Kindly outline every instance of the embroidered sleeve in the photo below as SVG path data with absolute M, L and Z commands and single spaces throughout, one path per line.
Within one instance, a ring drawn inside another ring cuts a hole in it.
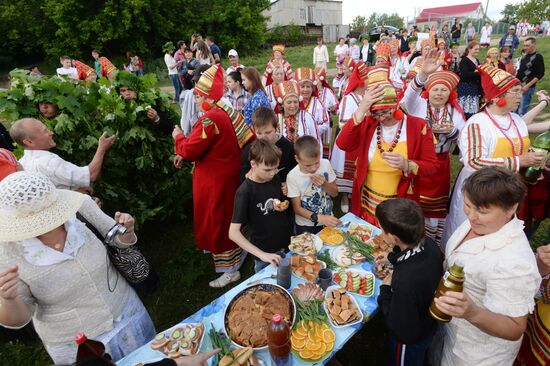
M 490 157 L 491 152 L 490 152 L 486 143 L 484 143 L 479 123 L 472 123 L 467 126 L 467 138 L 466 163 L 471 169 L 478 170 L 486 166 L 501 166 L 514 171 L 519 171 L 519 157 L 512 157 L 494 158 Z

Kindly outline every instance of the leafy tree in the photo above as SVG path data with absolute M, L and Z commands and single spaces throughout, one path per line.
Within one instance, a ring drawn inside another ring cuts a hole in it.
M 501 20 L 502 22 L 510 24 L 515 24 L 519 22 L 518 13 L 519 7 L 520 9 L 520 4 L 506 4 L 504 8 L 500 13 L 504 16 Z
M 389 14 L 383 13 L 379 14 L 375 12 L 370 15 L 367 21 L 366 27 L 367 31 L 377 26 L 388 25 L 393 26 L 401 29 L 404 25 L 404 19 L 396 13 Z
M 244 52 L 258 48 L 266 39 L 266 19 L 260 12 L 270 4 L 269 0 L 211 0 L 204 2 L 192 0 L 11 0 L 0 3 L 0 34 L 2 34 L 2 54 L 11 55 L 10 59 L 0 57 L 0 62 L 6 63 L 13 59 L 29 62 L 28 57 L 69 55 L 75 58 L 81 58 L 84 54 L 88 59 L 91 48 L 99 49 L 108 56 L 122 54 L 127 50 L 134 50 L 143 55 L 160 52 L 161 46 L 168 40 L 187 39 L 194 32 L 214 36 L 222 49 L 236 48 Z
M 118 210 L 132 213 L 139 225 L 148 220 L 184 216 L 189 206 L 191 194 L 190 165 L 178 170 L 172 167 L 173 145 L 172 138 L 156 129 L 145 115 L 148 106 L 153 105 L 167 114 L 174 113 L 171 109 L 171 96 L 154 87 L 157 78 L 151 73 L 140 78 L 140 91 L 136 100 L 129 101 L 122 99 L 114 89 L 108 90 L 108 80 L 101 79 L 99 83 L 72 83 L 56 76 L 49 78 L 31 78 L 26 70 L 15 70 L 10 73 L 11 82 L 9 89 L 0 90 L 0 118 L 10 123 L 20 118 L 31 117 L 40 119 L 54 131 L 57 143 L 56 152 L 66 159 L 79 165 L 87 165 L 94 154 L 99 136 L 104 131 L 117 135 L 117 140 L 105 158 L 101 179 L 94 183 L 94 190 L 102 200 L 106 210 L 112 212 Z M 39 114 L 38 107 L 39 101 L 47 101 L 56 105 L 60 111 L 54 118 L 46 119 Z
M 364 33 L 366 30 L 367 20 L 365 16 L 361 16 L 359 15 L 353 19 L 351 24 L 350 25 L 351 31 L 356 32 Z

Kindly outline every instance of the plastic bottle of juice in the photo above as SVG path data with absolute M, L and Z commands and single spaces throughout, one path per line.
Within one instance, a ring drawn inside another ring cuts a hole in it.
M 272 316 L 272 321 L 267 333 L 268 347 L 271 358 L 271 366 L 288 366 L 292 365 L 291 345 L 290 338 L 290 329 L 288 325 L 278 313 Z
M 101 342 L 89 339 L 88 339 L 84 333 L 80 333 L 75 337 L 75 341 L 78 346 L 76 361 L 79 362 L 87 360 L 93 358 L 102 358 L 105 354 L 105 346 Z

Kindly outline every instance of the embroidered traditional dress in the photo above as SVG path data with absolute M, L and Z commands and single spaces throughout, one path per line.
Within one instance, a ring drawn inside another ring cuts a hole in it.
M 410 171 L 406 176 L 403 172 L 399 172 L 399 180 L 397 180 L 397 172 L 388 171 L 384 174 L 381 163 L 375 156 L 377 148 L 376 141 L 376 133 L 379 123 L 372 117 L 366 117 L 364 121 L 357 126 L 352 118 L 346 123 L 336 140 L 336 144 L 344 151 L 353 151 L 357 149 L 357 168 L 353 183 L 351 206 L 351 212 L 368 221 L 375 224 L 376 220 L 372 213 L 378 202 L 391 197 L 384 197 L 384 192 L 370 193 L 368 189 L 380 190 L 378 183 L 374 183 L 372 178 L 367 178 L 371 172 L 371 164 L 375 164 L 373 173 L 380 176 L 381 180 L 387 184 L 396 184 L 390 191 L 385 186 L 384 191 L 391 194 L 385 196 L 392 196 L 411 198 L 418 202 L 419 198 L 418 175 L 430 176 L 437 173 L 437 161 L 433 145 L 433 136 L 431 131 L 424 120 L 416 117 L 405 115 L 401 132 L 397 143 L 401 142 L 399 150 L 410 161 Z M 385 135 L 392 135 L 392 127 L 386 131 Z M 361 194 L 366 191 L 366 195 Z
M 354 151 L 347 152 L 343 150 L 336 144 L 334 144 L 331 155 L 331 164 L 337 176 L 336 181 L 339 193 L 351 194 L 352 192 L 353 182 L 355 170 L 356 154 Z M 339 128 L 341 129 L 352 116 L 357 109 L 361 100 L 361 96 L 351 92 L 342 99 L 339 111 Z
M 421 97 L 421 89 L 416 88 L 413 82 L 405 91 L 402 104 L 409 114 L 415 116 L 426 119 L 426 121 L 432 129 L 434 124 L 443 123 L 453 125 L 452 130 L 444 134 L 434 134 L 434 145 L 438 163 L 438 173 L 429 177 L 419 176 L 420 186 L 420 198 L 419 203 L 423 210 L 425 217 L 425 221 L 426 235 L 431 238 L 439 245 L 440 243 L 445 221 L 447 214 L 447 209 L 450 187 L 450 150 L 454 143 L 458 138 L 460 132 L 465 124 L 464 116 L 458 109 L 447 103 L 440 113 L 440 118 L 435 117 L 433 112 L 429 105 L 429 102 Z
M 267 86 L 266 85 L 265 89 L 267 97 L 271 105 L 271 108 L 274 109 L 277 104 L 277 101 L 274 92 L 274 84 L 271 84 Z
M 296 115 L 292 116 L 284 117 L 282 113 L 277 113 L 278 121 L 278 132 L 283 136 L 293 143 L 300 137 L 306 135 L 314 136 L 319 141 L 319 137 L 316 125 L 312 116 L 307 111 L 300 110 Z
M 245 122 L 243 115 L 233 110 L 220 99 L 223 94 L 223 70 L 220 65 L 214 65 L 203 73 L 195 87 L 195 93 L 217 100 L 216 104 L 197 121 L 188 137 L 181 133 L 175 137 L 175 147 L 176 153 L 189 161 L 194 162 L 193 183 L 194 232 L 197 244 L 201 249 L 211 252 L 214 260 L 216 272 L 233 272 L 239 269 L 246 253 L 231 240 L 228 235 L 233 209 L 234 196 L 239 184 L 240 159 L 242 147 L 253 139 L 254 135 Z
M 317 130 L 319 137 L 321 145 L 322 145 L 326 135 L 329 130 L 329 117 L 327 111 L 325 107 L 321 102 L 319 98 L 313 95 L 308 102 L 304 101 L 304 110 L 308 112 L 313 118 L 316 124 Z
M 475 171 L 487 166 L 500 166 L 515 171 L 519 171 L 519 156 L 527 152 L 530 146 L 530 142 L 526 124 L 520 116 L 514 113 L 510 113 L 503 116 L 491 115 L 489 111 L 485 110 L 476 114 L 469 119 L 460 135 L 459 144 L 462 154 L 461 160 L 464 166 L 456 180 L 449 209 L 449 215 L 446 221 L 442 241 L 443 246 L 448 239 L 460 224 L 467 219 L 463 209 L 463 200 L 462 187 L 465 180 Z
M 337 108 L 338 104 L 334 91 L 328 86 L 323 86 L 319 95 L 319 99 L 325 108 L 327 112 L 328 120 L 328 128 L 326 132 L 321 136 L 323 143 L 323 158 L 329 159 L 331 150 L 332 137 L 331 118 L 330 120 L 331 112 L 331 108 Z

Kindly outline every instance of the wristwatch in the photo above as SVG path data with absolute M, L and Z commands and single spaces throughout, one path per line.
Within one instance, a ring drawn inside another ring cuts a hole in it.
M 312 213 L 310 217 L 310 219 L 314 224 L 315 225 L 319 224 L 318 223 L 318 214 L 316 213 Z

